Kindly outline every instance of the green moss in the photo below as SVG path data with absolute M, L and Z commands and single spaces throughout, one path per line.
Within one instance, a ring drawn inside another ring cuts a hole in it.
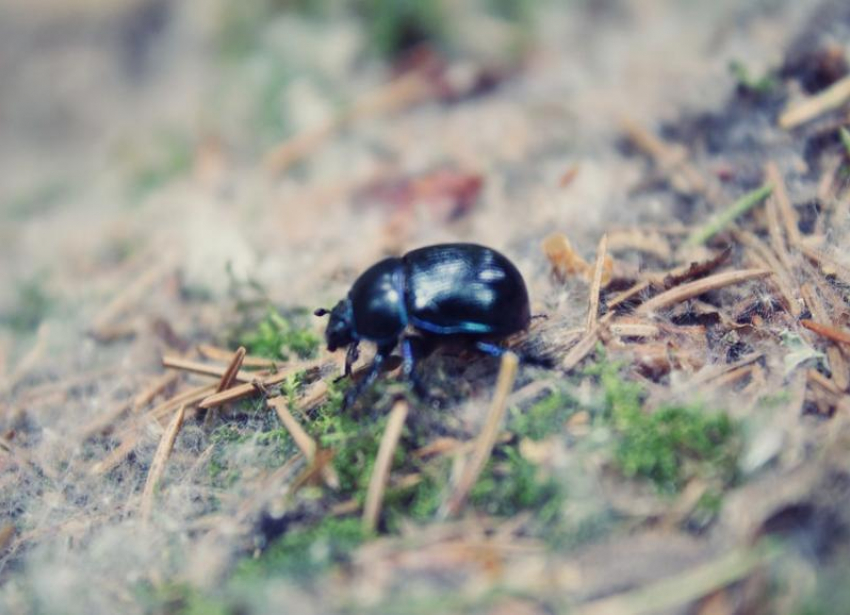
M 742 90 L 761 96 L 766 96 L 774 92 L 779 88 L 780 82 L 772 73 L 766 73 L 759 77 L 753 76 L 741 61 L 734 60 L 729 65 L 729 70 Z
M 561 488 L 553 479 L 542 477 L 538 467 L 522 457 L 515 446 L 507 446 L 496 450 L 470 493 L 470 503 L 476 508 L 491 515 L 504 516 L 511 516 L 525 510 L 533 510 L 538 521 L 545 523 L 555 520 L 559 513 L 563 497 Z
M 350 554 L 366 538 L 359 518 L 340 519 L 332 517 L 326 517 L 316 525 L 287 531 L 257 558 L 243 560 L 238 566 L 234 576 L 235 583 L 247 582 L 261 578 L 286 576 L 298 580 L 307 580 L 334 565 L 347 561 Z
M 448 17 L 440 0 L 363 0 L 361 7 L 362 17 L 368 31 L 371 46 L 383 56 L 394 57 L 407 50 L 410 46 L 423 42 L 438 43 L 447 39 Z
M 525 410 L 512 409 L 512 418 L 510 424 L 511 431 L 521 437 L 526 437 L 536 440 L 540 440 L 550 435 L 562 432 L 565 422 L 577 411 L 577 405 L 574 399 L 559 390 L 548 395 Z
M 290 318 L 286 318 L 273 308 L 269 308 L 264 318 L 253 328 L 244 333 L 238 334 L 240 344 L 245 346 L 249 354 L 277 360 L 289 360 L 291 353 L 301 358 L 310 358 L 316 355 L 320 341 L 315 332 L 301 325 L 303 314 L 295 314 Z
M 727 414 L 708 412 L 697 405 L 683 406 L 664 406 L 651 413 L 643 407 L 641 387 L 621 376 L 619 365 L 612 363 L 601 363 L 588 372 L 598 376 L 605 395 L 605 416 L 612 424 L 619 439 L 614 459 L 625 476 L 649 479 L 663 492 L 676 492 L 695 476 L 719 480 L 723 484 L 730 484 L 735 478 L 740 447 L 739 427 Z
M 236 612 L 223 601 L 204 594 L 197 589 L 186 583 L 170 583 L 157 588 L 144 586 L 138 589 L 139 599 L 144 609 L 144 613 L 154 614 L 185 615 L 226 615 Z

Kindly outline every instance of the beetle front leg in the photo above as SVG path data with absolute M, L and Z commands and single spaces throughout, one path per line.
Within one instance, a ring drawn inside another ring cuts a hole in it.
M 344 410 L 352 406 L 357 399 L 367 388 L 373 384 L 380 372 L 382 365 L 389 356 L 395 344 L 386 346 L 379 346 L 368 373 L 358 382 L 354 386 L 349 389 L 344 398 L 342 408 Z

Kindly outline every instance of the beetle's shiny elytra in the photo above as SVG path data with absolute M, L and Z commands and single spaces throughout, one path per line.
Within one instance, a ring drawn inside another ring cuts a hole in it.
M 504 351 L 486 341 L 505 337 L 526 328 L 530 320 L 529 300 L 525 283 L 517 268 L 504 256 L 495 250 L 475 244 L 454 243 L 429 246 L 411 251 L 399 258 L 389 258 L 376 263 L 357 279 L 346 297 L 331 310 L 317 310 L 315 315 L 331 314 L 325 334 L 329 351 L 348 346 L 344 375 L 350 375 L 352 365 L 358 356 L 357 347 L 362 340 L 376 343 L 378 351 L 370 372 L 346 398 L 347 404 L 352 402 L 363 389 L 374 381 L 383 362 L 400 342 L 402 346 L 405 375 L 418 385 L 414 372 L 416 339 L 435 342 L 458 336 L 469 340 L 486 353 L 498 355 Z M 407 330 L 414 330 L 416 336 L 407 335 Z

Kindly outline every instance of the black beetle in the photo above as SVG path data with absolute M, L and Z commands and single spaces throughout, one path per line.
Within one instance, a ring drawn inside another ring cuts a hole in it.
M 526 285 L 519 271 L 505 256 L 490 248 L 470 243 L 435 244 L 414 250 L 398 258 L 387 258 L 370 267 L 356 280 L 347 296 L 330 311 L 323 309 L 314 311 L 317 316 L 331 315 L 325 333 L 328 351 L 348 346 L 344 376 L 350 376 L 352 365 L 357 359 L 359 342 L 365 340 L 377 344 L 377 353 L 369 373 L 346 395 L 345 406 L 350 405 L 377 377 L 382 364 L 400 341 L 402 346 L 403 372 L 421 395 L 423 390 L 414 372 L 415 362 L 424 349 L 450 339 L 460 338 L 486 353 L 499 357 L 505 350 L 489 342 L 528 328 L 531 316 Z

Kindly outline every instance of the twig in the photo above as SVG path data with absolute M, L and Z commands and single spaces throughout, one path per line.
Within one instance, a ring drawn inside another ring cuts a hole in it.
M 743 578 L 750 574 L 769 559 L 760 551 L 739 549 L 692 569 L 634 590 L 597 600 L 583 606 L 575 611 L 579 615 L 645 615 L 672 610 L 709 594 Z
M 95 463 L 89 470 L 89 474 L 93 476 L 103 476 L 119 465 L 136 447 L 138 439 L 135 435 L 129 435 L 123 439 L 115 449 L 113 449 L 107 457 Z
M 769 196 L 773 189 L 769 184 L 763 186 L 743 196 L 729 207 L 715 215 L 708 223 L 692 232 L 683 246 L 692 247 L 702 245 L 719 233 L 738 218 L 745 214 Z
M 771 275 L 772 271 L 761 269 L 748 269 L 716 274 L 669 290 L 654 297 L 640 306 L 635 312 L 642 314 L 646 314 L 700 295 L 710 291 L 756 279 L 762 278 Z
M 287 367 L 280 370 L 261 379 L 257 379 L 248 383 L 236 386 L 229 389 L 212 395 L 201 401 L 200 408 L 206 409 L 224 404 L 239 399 L 253 395 L 265 389 L 279 384 L 283 382 L 288 378 L 302 370 L 320 365 L 316 362 L 309 364 L 299 365 Z
M 151 464 L 143 492 L 140 510 L 142 520 L 148 522 L 151 516 L 156 489 L 164 473 L 165 467 L 173 449 L 178 434 L 182 426 L 185 414 L 185 406 L 181 406 L 164 433 L 161 439 Z
M 233 355 L 233 351 L 207 344 L 199 344 L 197 347 L 198 352 L 206 358 L 225 362 L 230 361 Z M 274 368 L 282 362 L 264 358 L 246 355 L 241 364 L 246 367 L 267 368 Z
M 803 327 L 817 334 L 834 342 L 844 344 L 850 345 L 850 333 L 829 325 L 819 323 L 806 319 L 799 321 Z
M 267 404 L 273 408 L 285 429 L 289 432 L 297 446 L 309 463 L 314 461 L 317 448 L 317 444 L 310 435 L 306 432 L 298 421 L 292 416 L 287 407 L 287 401 L 285 397 L 277 397 L 268 400 Z
M 164 356 L 162 360 L 163 367 L 172 369 L 176 369 L 202 375 L 222 378 L 227 374 L 229 367 L 217 365 L 212 365 L 186 359 L 180 357 Z M 260 376 L 265 375 L 265 372 L 237 371 L 233 376 L 233 380 L 245 383 L 254 381 Z
M 799 317 L 802 311 L 794 278 L 777 256 L 755 235 L 747 231 L 736 231 L 735 235 L 737 239 L 759 257 L 757 265 L 771 269 L 775 273 L 773 281 L 783 298 L 787 308 L 794 317 Z
M 472 488 L 485 467 L 495 445 L 507 406 L 507 400 L 515 382 L 518 366 L 518 358 L 514 353 L 508 352 L 503 355 L 493 400 L 481 432 L 477 438 L 476 445 L 471 458 L 464 469 L 458 482 L 445 505 L 443 516 L 449 517 L 457 515 L 463 507 Z
M 239 347 L 236 352 L 235 352 L 229 365 L 222 375 L 216 390 L 217 392 L 221 392 L 230 388 L 239 373 L 241 367 L 246 354 L 246 349 L 243 347 Z
M 382 438 L 379 447 L 366 495 L 362 519 L 363 530 L 369 534 L 375 530 L 379 516 L 385 489 L 390 472 L 394 454 L 400 438 L 409 409 L 406 401 L 400 399 L 393 406 Z
M 597 251 L 597 255 L 590 291 L 588 312 L 586 322 L 586 330 L 591 331 L 596 327 L 597 323 L 604 267 L 607 254 L 607 234 L 603 234 L 598 245 Z
M 609 326 L 611 334 L 618 337 L 643 337 L 647 338 L 656 337 L 660 332 L 658 325 L 644 321 L 624 318 L 612 322 Z
M 562 361 L 561 368 L 566 371 L 570 371 L 576 367 L 596 346 L 599 339 L 599 325 L 586 333 L 570 350 Z
M 779 126 L 784 129 L 791 129 L 839 107 L 850 99 L 850 76 L 846 76 L 821 92 L 793 106 L 789 106 L 779 117 Z

